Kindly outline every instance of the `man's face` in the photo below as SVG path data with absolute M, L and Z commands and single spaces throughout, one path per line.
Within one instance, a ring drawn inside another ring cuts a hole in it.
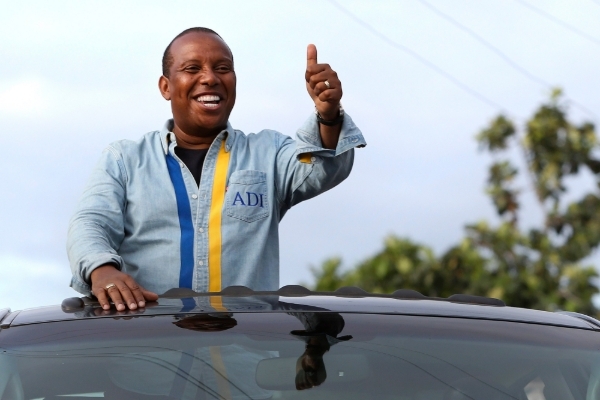
M 189 135 L 196 136 L 209 136 L 217 134 L 226 127 L 228 119 L 234 105 L 236 96 L 236 76 L 234 71 L 233 58 L 229 49 L 223 40 L 214 34 L 193 32 L 178 38 L 172 45 L 170 50 L 173 60 L 169 78 L 161 77 L 159 84 L 163 97 L 170 101 L 175 124 L 177 128 Z

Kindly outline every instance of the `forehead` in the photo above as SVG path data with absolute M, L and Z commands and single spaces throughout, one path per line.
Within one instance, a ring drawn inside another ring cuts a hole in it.
M 171 46 L 170 51 L 175 63 L 184 61 L 190 58 L 205 58 L 203 57 L 216 58 L 214 57 L 233 59 L 232 53 L 226 43 L 218 36 L 212 33 L 200 32 L 191 32 L 175 40 Z

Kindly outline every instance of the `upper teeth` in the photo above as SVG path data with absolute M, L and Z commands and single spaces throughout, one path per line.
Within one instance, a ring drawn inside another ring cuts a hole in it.
M 202 95 L 204 96 L 200 96 L 196 99 L 199 101 L 205 102 L 210 101 L 220 101 L 220 97 L 215 95 Z

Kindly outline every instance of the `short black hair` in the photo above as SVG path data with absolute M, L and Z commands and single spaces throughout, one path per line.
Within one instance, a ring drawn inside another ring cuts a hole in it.
M 220 35 L 212 29 L 204 27 L 193 27 L 185 30 L 180 33 L 174 38 L 172 40 L 166 48 L 163 54 L 162 61 L 162 72 L 164 76 L 168 78 L 169 76 L 170 67 L 172 66 L 174 61 L 170 51 L 173 43 L 179 38 L 189 33 L 206 33 L 213 34 L 217 36 L 222 39 Z

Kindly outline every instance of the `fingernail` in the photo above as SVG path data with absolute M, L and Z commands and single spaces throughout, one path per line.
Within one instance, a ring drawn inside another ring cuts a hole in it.
M 109 305 L 106 305 L 106 304 L 102 306 L 103 309 L 108 310 L 109 309 Z
M 118 310 L 120 311 L 124 310 L 125 306 L 122 304 L 118 304 L 117 307 Z
M 139 304 L 140 307 L 145 307 L 145 302 L 144 301 L 140 301 Z
M 137 307 L 138 306 L 134 303 L 130 303 L 129 308 L 132 309 L 136 309 Z

